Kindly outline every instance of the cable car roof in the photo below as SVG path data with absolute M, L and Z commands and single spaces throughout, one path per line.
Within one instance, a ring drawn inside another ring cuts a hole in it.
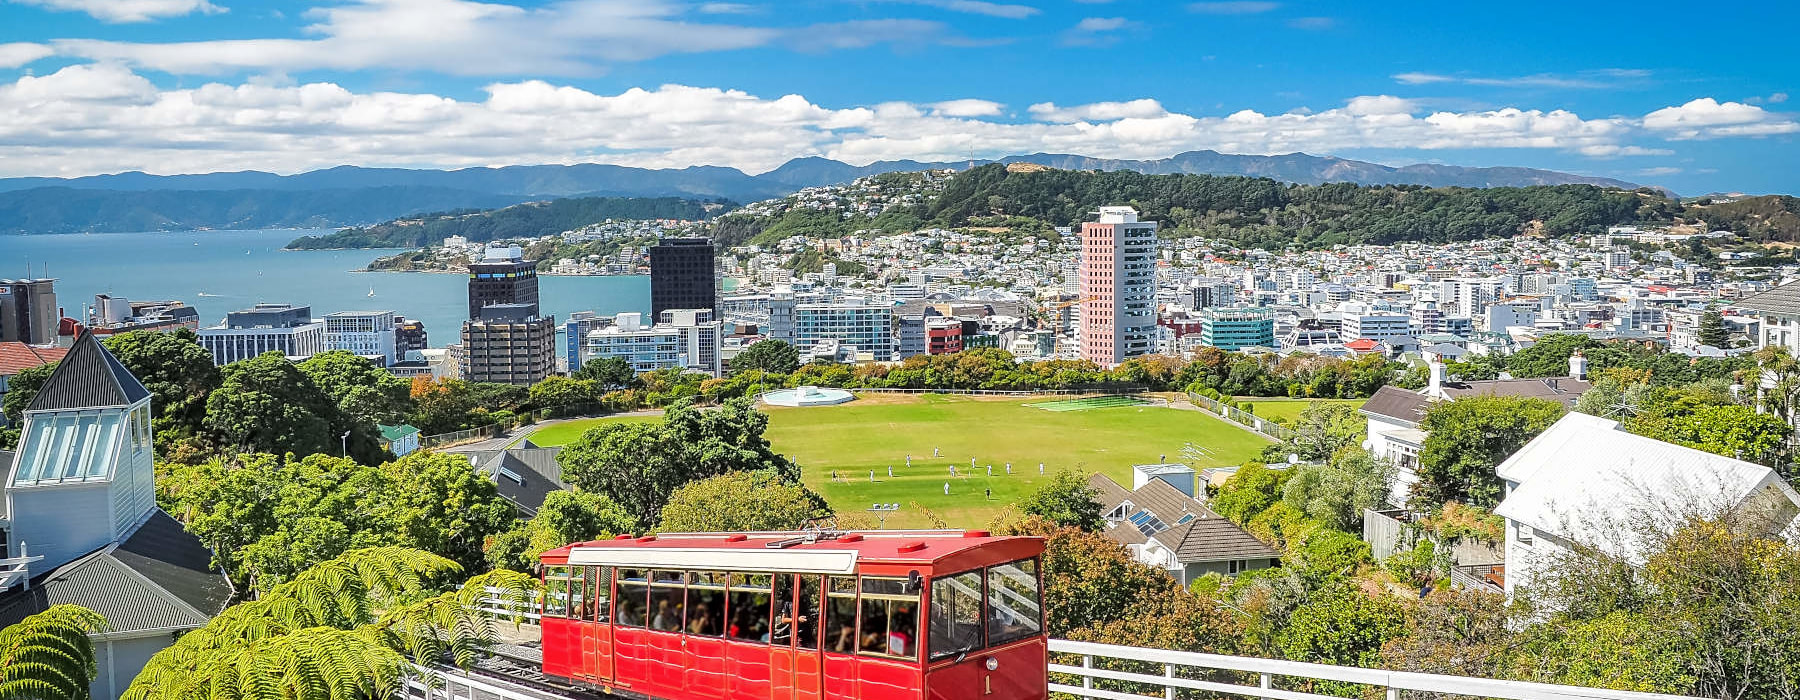
M 926 565 L 986 548 L 1014 550 L 1013 559 L 1034 556 L 1042 552 L 1041 539 L 1026 537 L 995 537 L 984 531 L 926 530 L 889 530 L 839 533 L 791 532 L 722 533 L 674 533 L 578 543 L 545 552 L 540 558 L 545 564 L 583 566 L 592 565 L 649 568 L 714 569 L 804 573 L 853 574 L 859 563 L 906 564 Z

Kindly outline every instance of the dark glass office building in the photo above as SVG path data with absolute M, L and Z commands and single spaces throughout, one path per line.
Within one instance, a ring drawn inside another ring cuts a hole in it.
M 471 320 L 480 319 L 482 307 L 505 304 L 525 304 L 530 306 L 534 316 L 538 311 L 539 295 L 536 262 L 522 259 L 517 247 L 507 248 L 488 248 L 484 260 L 469 264 L 469 316 Z
M 650 249 L 651 281 L 651 320 L 660 318 L 663 311 L 671 309 L 716 309 L 714 266 L 715 249 L 711 240 L 704 238 L 665 238 Z

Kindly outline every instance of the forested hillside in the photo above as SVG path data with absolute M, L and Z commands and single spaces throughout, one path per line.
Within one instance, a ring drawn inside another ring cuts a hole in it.
M 498 207 L 516 203 L 524 197 L 420 186 L 388 186 L 353 189 L 329 189 L 300 191 L 234 190 L 188 191 L 114 191 L 53 188 L 0 192 L 0 234 L 96 233 L 220 229 L 313 228 L 366 224 L 424 212 L 461 207 Z
M 287 244 L 289 249 L 408 248 L 436 243 L 449 236 L 463 236 L 474 243 L 500 239 L 549 235 L 612 219 L 664 219 L 703 220 L 730 208 L 730 203 L 722 201 L 707 202 L 669 197 L 659 198 L 627 198 L 593 197 L 534 202 L 488 211 L 463 210 L 430 214 L 391 221 L 367 228 L 347 229 L 325 236 L 299 238 Z
M 842 216 L 837 212 L 795 208 L 776 216 L 729 215 L 716 221 L 712 233 L 724 243 L 768 243 L 792 236 L 836 237 L 860 230 L 909 231 L 924 226 L 1016 226 L 1027 219 L 1059 226 L 1079 225 L 1101 205 L 1134 205 L 1144 219 L 1162 222 L 1164 236 L 1207 236 L 1249 247 L 1276 249 L 1294 245 L 1310 249 L 1340 244 L 1444 243 L 1536 233 L 1554 236 L 1599 233 L 1617 224 L 1686 224 L 1741 233 L 1756 241 L 1800 239 L 1800 199 L 1784 196 L 1753 197 L 1716 205 L 1706 200 L 1685 204 L 1655 189 L 1619 190 L 1583 184 L 1482 188 L 1350 184 L 1297 185 L 1266 178 L 1183 174 L 1147 175 L 1132 171 L 1030 170 L 988 164 L 954 176 L 934 200 L 919 206 L 891 208 L 876 217 Z
M 952 180 L 924 215 L 939 225 L 956 226 L 978 217 L 1010 214 L 1042 218 L 1055 225 L 1075 225 L 1102 204 L 1134 204 L 1144 218 L 1160 221 L 1171 231 L 1231 240 L 1247 246 L 1280 247 L 1292 244 L 1307 247 L 1362 243 L 1387 244 L 1405 241 L 1447 242 L 1516 235 L 1535 222 L 1549 235 L 1599 232 L 1609 225 L 1641 221 L 1668 221 L 1681 205 L 1652 190 L 1620 191 L 1583 184 L 1484 189 L 1352 184 L 1292 185 L 1265 178 L 1071 171 L 1013 172 L 997 168 L 977 168 Z

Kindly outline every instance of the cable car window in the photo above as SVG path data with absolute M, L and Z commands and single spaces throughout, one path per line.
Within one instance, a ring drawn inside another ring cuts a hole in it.
M 602 566 L 600 567 L 588 567 L 589 588 L 594 612 L 592 619 L 601 623 L 609 623 L 610 615 L 610 602 L 613 568 Z
M 859 644 L 859 654 L 909 659 L 917 659 L 919 594 L 906 579 L 893 579 L 864 577 L 861 581 Z
M 566 618 L 569 614 L 571 569 L 567 567 L 550 567 L 546 571 L 545 578 L 544 617 Z
M 616 613 L 618 625 L 643 628 L 647 622 L 647 599 L 648 593 L 647 572 L 640 569 L 619 569 L 618 574 L 618 596 Z
M 811 650 L 818 649 L 820 645 L 820 635 L 821 587 L 822 577 L 814 575 L 802 575 L 799 579 L 800 585 L 799 594 L 798 617 L 793 620 L 799 648 Z
M 997 645 L 1035 635 L 1041 633 L 1041 601 L 1035 560 L 1024 560 L 988 568 L 988 645 Z
M 751 574 L 733 573 L 730 579 L 730 624 L 726 632 L 733 640 L 766 643 L 771 641 L 770 620 L 773 576 L 766 574 Z
M 950 657 L 981 648 L 982 644 L 981 612 L 982 604 L 982 576 L 980 572 L 969 572 L 950 577 L 936 579 L 932 582 L 930 644 L 932 660 Z
M 689 572 L 688 607 L 684 631 L 694 635 L 716 637 L 723 635 L 726 609 L 726 574 L 722 572 Z
M 575 620 L 591 620 L 592 611 L 588 594 L 588 572 L 591 567 L 570 567 L 568 577 L 568 617 Z
M 684 622 L 684 606 L 685 572 L 677 571 L 656 570 L 651 573 L 649 600 L 649 617 L 651 629 L 668 632 L 678 632 L 682 630 Z
M 853 577 L 830 577 L 827 592 L 825 628 L 827 651 L 844 654 L 853 654 L 857 651 L 856 626 L 857 606 L 856 602 L 857 580 Z

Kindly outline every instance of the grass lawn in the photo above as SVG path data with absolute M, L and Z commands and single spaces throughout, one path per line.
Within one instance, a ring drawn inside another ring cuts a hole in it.
M 526 436 L 535 444 L 544 447 L 564 445 L 574 441 L 585 431 L 603 422 L 613 422 L 622 423 L 660 421 L 660 416 L 647 415 L 643 416 L 625 416 L 572 421 L 549 426 L 538 430 Z
M 801 408 L 765 407 L 771 418 L 768 436 L 775 448 L 802 465 L 805 482 L 842 512 L 860 512 L 875 503 L 900 503 L 901 511 L 887 519 L 888 527 L 920 527 L 929 522 L 912 504 L 932 510 L 953 527 L 981 527 L 1001 510 L 1060 471 L 1102 472 L 1129 487 L 1132 464 L 1155 462 L 1161 456 L 1201 467 L 1238 464 L 1256 457 L 1268 442 L 1248 431 L 1199 412 L 1140 406 L 1057 412 L 1024 407 L 1039 400 L 996 400 L 929 395 L 867 397 L 841 406 Z M 531 438 L 542 446 L 570 441 L 599 420 L 569 423 L 544 429 Z M 1206 451 L 1198 460 L 1184 458 L 1182 449 L 1190 442 Z M 1036 472 L 1040 461 L 1046 465 L 1045 477 Z M 1005 475 L 1005 463 L 1013 463 L 1013 475 Z M 987 476 L 988 465 L 993 464 L 994 476 Z M 971 456 L 979 466 L 970 470 Z
M 1254 413 L 1258 416 L 1269 419 L 1282 419 L 1289 423 L 1295 422 L 1302 410 L 1314 401 L 1322 401 L 1345 404 L 1353 408 L 1358 408 L 1365 403 L 1366 399 L 1277 399 L 1250 397 L 1239 397 L 1239 401 L 1247 401 L 1254 405 Z

